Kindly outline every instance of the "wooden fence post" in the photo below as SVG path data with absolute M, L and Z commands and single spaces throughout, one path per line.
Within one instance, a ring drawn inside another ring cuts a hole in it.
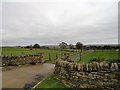
M 56 61 L 58 58 L 58 53 L 56 53 Z
M 79 61 L 81 61 L 81 54 L 80 52 L 80 57 Z
M 49 52 L 49 61 L 51 61 L 51 54 Z

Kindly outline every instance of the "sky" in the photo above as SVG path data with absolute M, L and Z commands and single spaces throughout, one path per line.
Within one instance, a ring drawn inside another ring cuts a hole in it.
M 37 1 L 32 0 L 24 2 L 23 0 L 18 2 L 14 1 L 16 0 L 11 0 L 11 2 L 7 0 L 5 0 L 2 4 L 2 44 L 3 46 L 20 45 L 28 45 L 37 43 L 41 45 L 57 45 L 61 42 L 65 42 L 69 44 L 71 43 L 74 44 L 77 42 L 81 42 L 84 44 L 117 44 L 118 42 L 118 1 L 112 0 L 71 0 L 57 1 L 53 0 Z

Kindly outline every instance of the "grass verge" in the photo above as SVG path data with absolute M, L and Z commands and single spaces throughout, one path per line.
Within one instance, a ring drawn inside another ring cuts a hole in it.
M 69 88 L 67 87 L 55 78 L 55 76 L 53 74 L 49 76 L 40 83 L 35 89 L 44 88 Z

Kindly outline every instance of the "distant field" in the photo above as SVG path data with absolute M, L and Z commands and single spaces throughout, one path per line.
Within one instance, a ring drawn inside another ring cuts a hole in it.
M 44 56 L 46 61 L 50 60 L 49 59 L 49 54 L 50 52 L 51 60 L 53 60 L 49 62 L 51 62 L 55 60 L 56 58 L 56 54 L 60 57 L 63 53 L 64 51 L 59 50 L 55 50 L 41 49 L 34 49 L 32 50 L 24 48 L 2 48 L 2 53 L 0 54 L 7 56 L 12 56 L 10 55 L 15 56 L 19 56 L 23 54 L 24 55 L 30 55 L 44 52 Z
M 62 57 L 60 56 L 63 55 L 64 51 L 60 50 L 56 50 L 42 49 L 36 49 L 32 50 L 24 48 L 2 48 L 2 55 L 11 56 L 11 55 L 14 56 L 19 56 L 23 54 L 24 55 L 31 55 L 33 54 L 40 53 L 44 52 L 45 61 L 47 62 L 55 62 L 56 60 L 56 55 L 57 53 L 58 57 Z M 80 62 L 88 63 L 91 59 L 96 58 L 105 59 L 103 60 L 112 59 L 118 59 L 119 55 L 119 52 L 114 50 L 102 50 L 104 51 L 100 50 L 96 50 L 95 52 L 93 51 L 87 50 L 89 51 L 83 51 L 81 59 L 81 61 L 79 61 L 80 57 L 80 55 L 78 54 L 72 56 L 71 59 L 75 61 L 75 62 L 82 63 Z M 50 52 L 51 61 L 49 59 L 49 54 Z
M 73 57 L 73 58 L 75 61 L 80 63 L 81 62 L 87 63 L 88 62 L 92 59 L 97 58 L 99 58 L 105 60 L 114 59 L 118 59 L 119 55 L 119 52 L 114 50 L 102 50 L 104 51 L 100 50 L 96 50 L 95 52 L 91 51 L 84 51 L 82 54 L 81 61 L 79 61 L 80 55 L 78 54 L 74 56 Z

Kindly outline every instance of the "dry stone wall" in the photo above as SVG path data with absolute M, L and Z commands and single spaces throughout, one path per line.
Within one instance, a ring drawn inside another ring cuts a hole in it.
M 73 62 L 70 58 L 71 55 L 70 52 L 65 52 L 63 58 L 62 56 L 61 60 L 71 62 Z
M 63 61 L 57 61 L 55 66 L 55 70 L 54 73 L 59 80 L 66 85 L 72 88 L 81 89 L 86 89 L 105 90 L 103 89 L 108 90 L 120 90 L 120 63 L 111 63 L 111 64 L 104 61 L 105 62 L 99 62 L 101 63 L 95 62 L 94 62 L 87 64 L 80 64 L 71 62 Z
M 44 54 L 43 53 L 39 53 L 35 55 L 18 56 L 4 56 L 0 57 L 2 58 L 2 66 L 11 66 L 20 65 L 29 64 L 34 62 L 35 63 L 44 63 Z

